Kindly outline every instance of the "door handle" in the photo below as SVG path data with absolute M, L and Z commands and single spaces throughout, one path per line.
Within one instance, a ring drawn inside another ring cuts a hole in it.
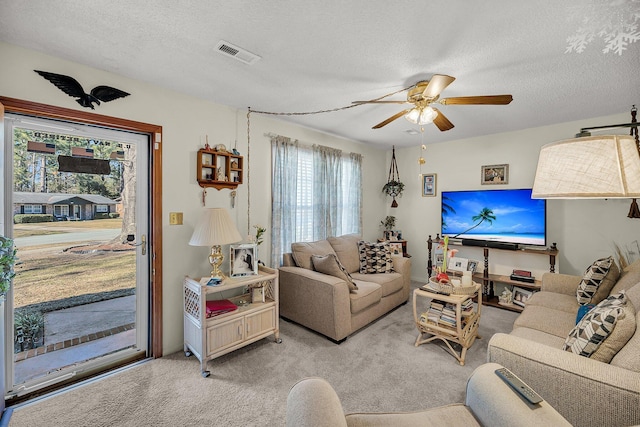
M 146 235 L 143 234 L 141 237 L 141 251 L 142 255 L 146 255 L 147 250 L 147 246 Z
M 142 255 L 146 255 L 147 249 L 147 244 L 146 235 L 141 235 L 141 243 L 137 244 L 131 243 L 136 240 L 135 239 L 135 235 L 131 234 L 129 234 L 126 239 L 129 245 L 134 246 L 141 246 L 141 251 Z

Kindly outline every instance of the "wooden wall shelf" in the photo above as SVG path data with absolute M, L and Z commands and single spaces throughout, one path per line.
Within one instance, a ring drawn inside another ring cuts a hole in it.
M 197 182 L 202 188 L 211 187 L 220 190 L 224 188 L 235 189 L 238 185 L 243 183 L 244 167 L 243 157 L 226 151 L 218 151 L 211 149 L 199 149 L 197 156 Z

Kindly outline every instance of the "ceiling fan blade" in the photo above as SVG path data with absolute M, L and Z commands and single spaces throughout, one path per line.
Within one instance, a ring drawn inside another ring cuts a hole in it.
M 352 104 L 359 104 L 357 105 L 364 104 L 391 104 L 406 104 L 410 102 L 406 101 L 399 101 L 401 100 L 395 101 L 376 101 L 370 100 L 372 101 L 353 101 Z
M 406 109 L 390 117 L 376 125 L 371 128 L 373 129 L 378 129 L 384 126 L 408 113 L 412 109 Z
M 441 131 L 446 131 L 452 129 L 454 126 L 449 120 L 446 116 L 443 115 L 441 111 L 440 112 L 437 108 L 431 107 L 438 113 L 437 115 L 433 122 Z
M 447 75 L 434 74 L 424 91 L 422 95 L 425 98 L 434 98 L 438 96 L 443 90 L 455 80 L 455 78 Z
M 510 103 L 513 99 L 512 95 L 491 95 L 489 96 L 477 96 L 459 97 L 455 97 L 442 99 L 438 102 L 444 105 L 506 105 Z

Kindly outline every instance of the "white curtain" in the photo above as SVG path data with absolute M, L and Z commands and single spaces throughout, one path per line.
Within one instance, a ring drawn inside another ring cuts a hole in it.
M 314 232 L 313 236 L 313 240 L 319 240 L 327 237 L 340 235 L 341 229 L 339 222 L 339 215 L 342 216 L 338 208 L 343 205 L 343 198 L 342 185 L 343 185 L 341 164 L 342 156 L 342 151 L 328 147 L 313 145 L 313 152 L 313 228 Z
M 281 265 L 282 254 L 290 251 L 290 244 L 295 241 L 297 197 L 298 145 L 297 141 L 291 142 L 290 138 L 276 136 L 271 139 L 272 149 L 272 216 L 271 239 L 272 245 L 270 265 L 276 267 Z
M 343 163 L 345 173 L 343 173 L 343 205 L 341 209 L 342 215 L 341 223 L 342 227 L 338 235 L 353 233 L 361 234 L 362 226 L 362 155 L 357 153 L 350 153 Z
M 297 142 L 281 136 L 276 136 L 271 139 L 272 149 L 272 249 L 271 265 L 276 267 L 281 265 L 283 253 L 290 252 L 291 243 L 295 242 L 321 240 L 328 237 L 351 233 L 361 233 L 361 201 L 362 195 L 361 172 L 362 156 L 358 154 L 343 155 L 341 150 L 317 145 L 311 147 L 299 146 Z

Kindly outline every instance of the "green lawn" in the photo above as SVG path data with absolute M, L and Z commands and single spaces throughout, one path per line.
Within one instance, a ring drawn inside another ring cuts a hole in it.
M 77 254 L 65 252 L 53 254 L 47 252 L 41 257 L 29 257 L 17 265 L 15 269 L 17 274 L 14 280 L 14 307 L 18 308 L 22 306 L 83 295 L 105 292 L 129 288 L 135 288 L 135 261 L 136 252 L 134 250 L 123 252 L 107 252 L 88 254 Z

